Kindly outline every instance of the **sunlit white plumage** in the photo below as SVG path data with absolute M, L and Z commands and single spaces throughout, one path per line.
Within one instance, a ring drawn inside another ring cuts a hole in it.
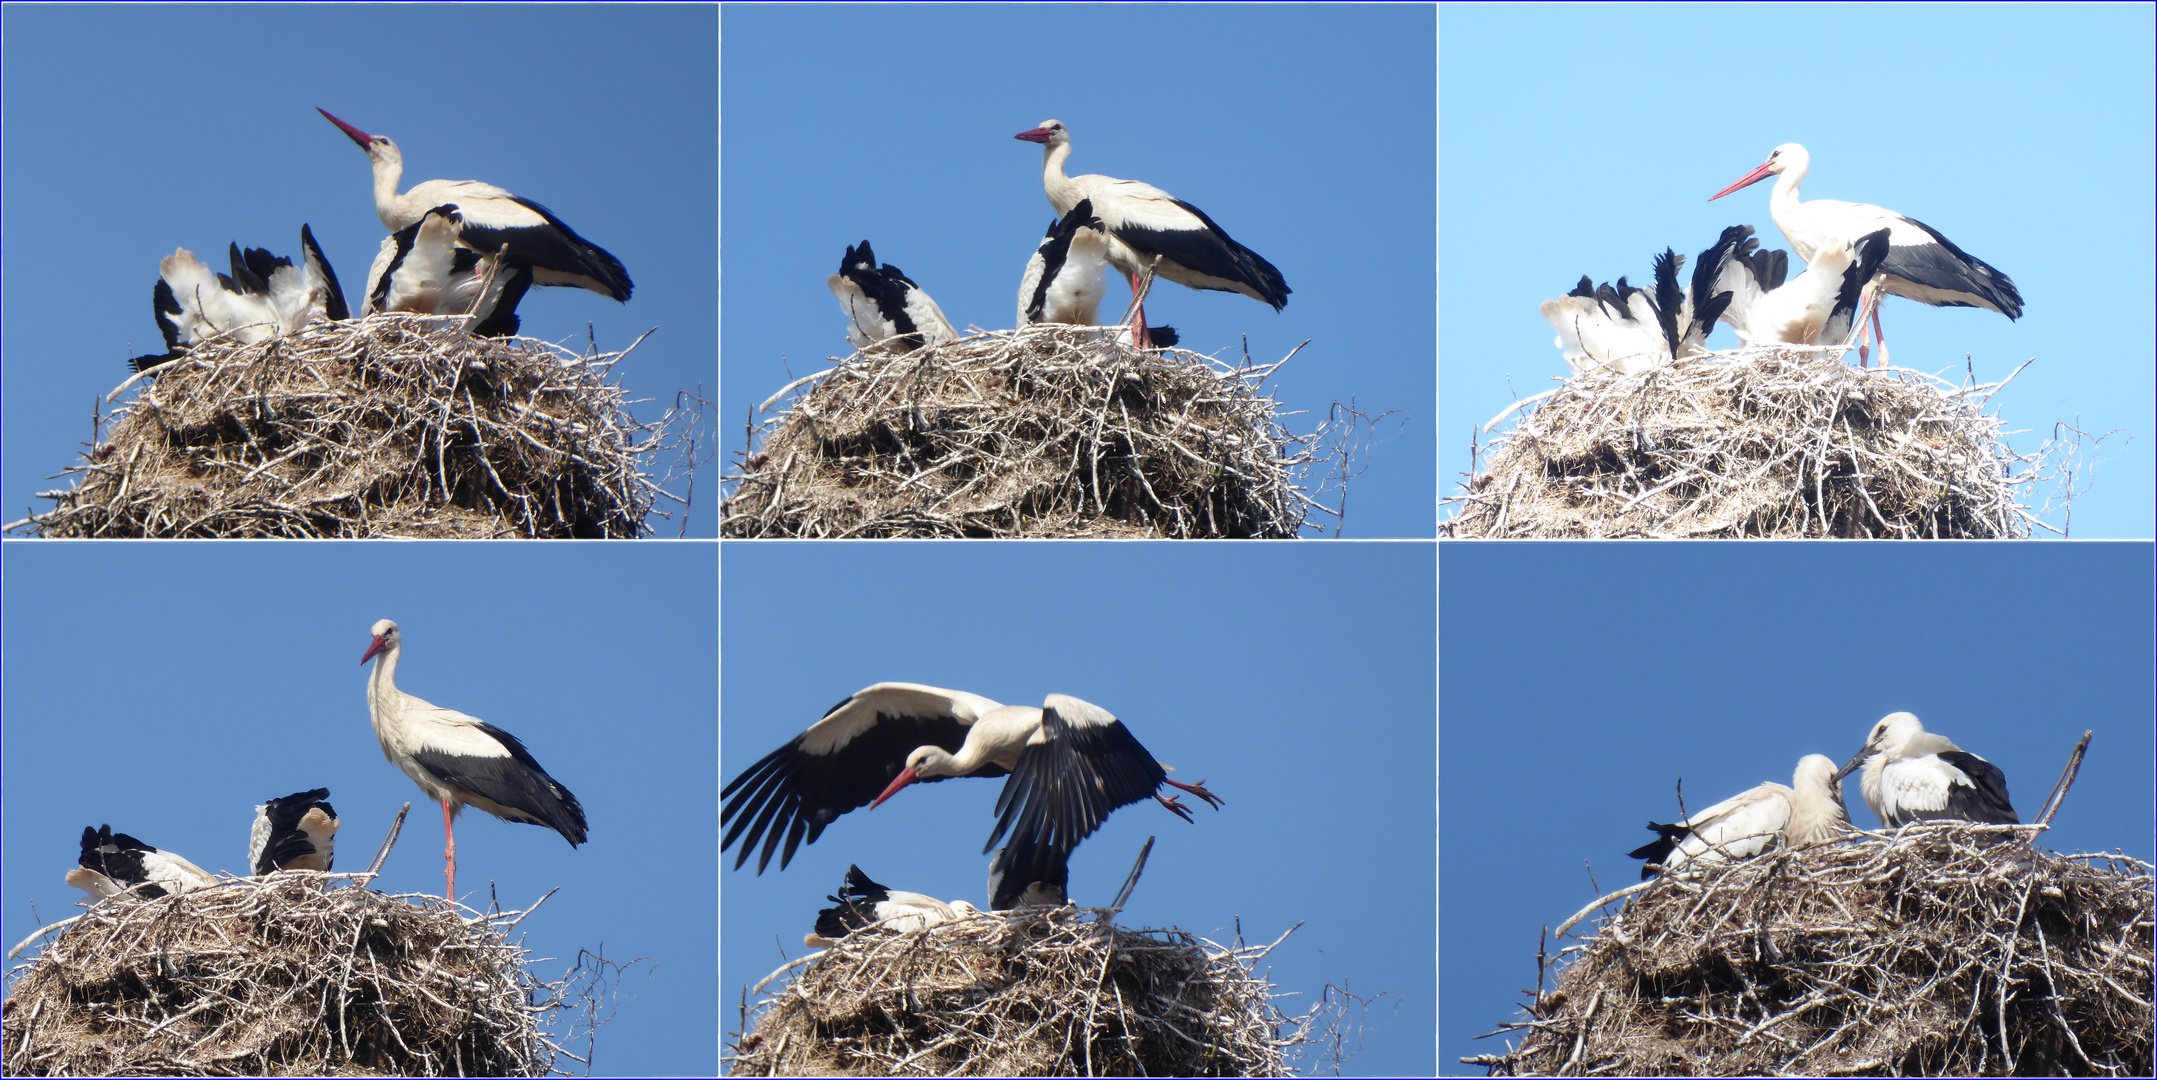
M 827 286 L 839 303 L 847 320 L 847 339 L 857 350 L 903 353 L 956 340 L 959 336 L 933 299 L 894 265 L 879 265 L 868 240 L 857 246 L 847 246 L 838 272 L 827 277 Z
M 515 309 L 534 280 L 531 266 L 513 255 L 479 253 L 458 242 L 460 211 L 448 205 L 432 209 L 418 222 L 384 238 L 369 273 L 362 315 L 378 312 L 406 312 L 435 315 L 471 315 L 470 331 L 474 336 L 495 337 L 514 335 L 521 325 Z
M 140 372 L 181 357 L 192 347 L 217 336 L 248 345 L 292 334 L 316 321 L 342 321 L 348 317 L 346 302 L 332 268 L 322 254 L 306 223 L 301 230 L 301 260 L 297 263 L 262 249 L 239 249 L 236 243 L 228 246 L 230 274 L 213 272 L 185 247 L 160 260 L 160 278 L 153 287 L 153 312 L 168 351 L 134 358 L 129 362 Z
M 1915 715 L 1898 711 L 1875 723 L 1864 746 L 1835 775 L 1837 782 L 1863 765 L 1861 788 L 1867 804 L 1886 827 L 1895 828 L 1914 820 L 1955 819 L 1997 824 L 2018 823 L 2002 771 L 1984 759 L 1962 750 L 1944 736 L 1926 732 Z
M 1687 820 L 1670 825 L 1648 824 L 1662 838 L 1628 854 L 1646 860 L 1641 878 L 1653 877 L 1656 865 L 1672 872 L 1692 863 L 1714 863 L 1729 858 L 1750 858 L 1778 845 L 1795 846 L 1830 838 L 1847 827 L 1845 811 L 1834 783 L 1836 764 L 1824 755 L 1812 754 L 1801 758 L 1789 787 L 1769 781 L 1691 815 Z
M 78 865 L 66 874 L 66 883 L 81 890 L 91 905 L 105 899 L 128 895 L 141 899 L 153 899 L 209 887 L 216 883 L 216 878 L 182 857 L 154 847 L 127 834 L 113 832 L 109 824 L 98 828 L 85 827 L 81 838 Z
M 256 817 L 251 831 L 248 859 L 249 873 L 258 876 L 284 869 L 330 871 L 334 863 L 334 838 L 340 824 L 333 807 L 327 802 L 328 789 L 320 788 L 266 801 L 256 807 Z
M 826 898 L 836 906 L 819 911 L 814 932 L 804 937 L 806 947 L 829 948 L 849 934 L 872 926 L 896 932 L 908 932 L 977 915 L 980 910 L 963 900 L 947 903 L 922 894 L 892 890 L 872 880 L 856 866 L 850 866 L 840 892 Z

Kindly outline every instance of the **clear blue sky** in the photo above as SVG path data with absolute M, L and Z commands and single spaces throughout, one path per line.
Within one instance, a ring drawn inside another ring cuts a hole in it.
M 623 348 L 648 328 L 659 328 L 617 371 L 641 418 L 657 418 L 681 388 L 716 393 L 717 12 L 710 6 L 554 5 L 9 5 L 5 12 L 5 321 L 5 471 L 0 500 L 7 521 L 52 504 L 35 498 L 88 438 L 90 404 L 130 375 L 126 359 L 164 348 L 149 303 L 160 259 L 181 246 L 221 268 L 229 242 L 296 257 L 301 223 L 310 223 L 355 312 L 384 229 L 374 212 L 366 154 L 313 110 L 317 105 L 401 146 L 406 186 L 429 179 L 480 179 L 537 201 L 624 262 L 637 286 L 627 305 L 579 289 L 534 289 L 519 307 L 526 334 L 583 348 L 588 322 L 601 348 Z M 690 535 L 715 535 L 717 505 L 708 500 L 691 521 Z
M 1644 281 L 1666 245 L 1693 257 L 1730 224 L 1754 224 L 1767 246 L 1788 248 L 1768 216 L 1769 182 L 1708 203 L 1784 141 L 1805 144 L 1813 162 L 1802 196 L 1876 204 L 1923 221 L 2012 277 L 2028 303 L 2023 319 L 1890 299 L 1883 316 L 1893 362 L 1959 380 L 1968 361 L 1980 381 L 1996 381 L 2033 356 L 2037 360 L 1995 402 L 2019 450 L 2033 450 L 2060 420 L 2114 434 L 2098 452 L 2093 489 L 2074 505 L 2073 536 L 2150 538 L 2153 490 L 2153 306 L 2149 280 L 2153 190 L 2153 11 L 2151 5 L 1687 6 L 1445 6 L 1441 11 L 1441 477 L 1450 493 L 1467 467 L 1470 431 L 1513 399 L 1546 390 L 1567 368 L 1536 308 L 1580 279 Z M 1710 341 L 1718 349 L 1736 344 L 1727 327 Z
M 1010 328 L 1022 270 L 1053 215 L 1041 189 L 1041 147 L 1011 138 L 1053 116 L 1075 136 L 1069 170 L 1146 181 L 1192 203 L 1280 269 L 1294 293 L 1280 314 L 1243 296 L 1164 284 L 1154 291 L 1148 318 L 1178 328 L 1186 346 L 1234 360 L 1246 333 L 1253 360 L 1270 364 L 1307 338 L 1312 344 L 1267 384 L 1296 416 L 1289 427 L 1308 432 L 1335 400 L 1399 414 L 1385 423 L 1368 472 L 1350 486 L 1345 535 L 1359 538 L 1433 535 L 1435 12 L 1428 6 L 1269 5 L 901 5 L 858 7 L 732 5 L 723 12 L 724 230 L 723 428 L 728 449 L 740 449 L 746 412 L 788 382 L 847 352 L 840 312 L 825 284 L 847 246 L 865 239 L 933 296 L 956 327 Z M 1111 285 L 1102 310 L 1120 315 L 1129 288 Z
M 1502 1049 L 1498 1039 L 1471 1039 L 1515 1015 L 1521 987 L 1533 985 L 1536 937 L 1602 894 L 1637 881 L 1639 864 L 1625 854 L 1648 839 L 1646 820 L 1673 821 L 1677 780 L 1695 809 L 1769 780 L 1786 783 L 1804 753 L 1847 761 L 1882 715 L 1901 710 L 2003 769 L 2016 810 L 2034 817 L 2084 729 L 2095 733 L 2077 783 L 2041 844 L 2062 852 L 2119 850 L 2152 858 L 2152 547 L 2149 543 L 1963 544 L 1961 543 L 1448 544 L 1441 547 L 1441 884 L 1441 1061 Z M 1877 828 L 1853 776 L 1844 788 L 1854 823 Z
M 1114 712 L 1156 757 L 1226 800 L 1188 825 L 1150 803 L 1123 808 L 1074 852 L 1070 888 L 1079 904 L 1108 904 L 1148 835 L 1159 839 L 1122 923 L 1134 927 L 1174 926 L 1226 942 L 1239 915 L 1246 939 L 1269 941 L 1300 920 L 1305 925 L 1268 959 L 1276 984 L 1310 996 L 1330 983 L 1364 995 L 1393 992 L 1371 1012 L 1362 1052 L 1344 1063 L 1349 1075 L 1415 1075 L 1431 1067 L 1436 998 L 1431 917 L 1433 772 L 1433 548 L 1428 544 L 1243 545 L 1225 542 L 723 544 L 722 774 L 728 779 L 807 727 L 839 700 L 877 681 L 911 681 L 970 691 L 1007 703 L 1038 705 L 1050 691 L 1075 695 Z M 803 949 L 800 941 L 852 862 L 889 887 L 984 904 L 988 838 L 1000 781 L 962 779 L 912 788 L 877 809 L 845 815 L 783 870 L 721 869 L 721 996 L 731 1030 L 742 991 Z
M 255 804 L 299 790 L 327 786 L 342 822 L 337 870 L 363 871 L 402 802 L 415 803 L 378 888 L 441 895 L 443 866 L 439 807 L 383 757 L 369 723 L 362 656 L 377 618 L 397 619 L 405 637 L 399 688 L 510 730 L 587 808 L 591 837 L 574 850 L 554 832 L 469 811 L 458 819 L 459 889 L 484 907 L 491 882 L 504 908 L 525 907 L 556 886 L 562 889 L 520 926 L 544 976 L 555 977 L 585 948 L 622 961 L 648 956 L 623 982 L 617 1016 L 599 1032 L 595 1066 L 601 1075 L 695 1075 L 715 1068 L 711 837 L 715 826 L 716 554 L 710 544 L 585 545 L 175 542 L 67 543 L 5 542 L 4 936 L 13 944 L 45 921 L 72 915 L 80 893 L 64 884 L 85 825 L 109 824 L 215 871 L 243 872 Z

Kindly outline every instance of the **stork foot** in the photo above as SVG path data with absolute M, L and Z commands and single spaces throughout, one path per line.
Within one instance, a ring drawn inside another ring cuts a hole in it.
M 1164 778 L 1167 783 L 1192 794 L 1200 798 L 1218 810 L 1225 801 L 1205 788 L 1203 780 L 1194 785 L 1180 782 L 1173 779 Z
M 1163 806 L 1187 822 L 1195 821 L 1188 808 L 1181 804 L 1175 796 L 1163 796 L 1157 793 L 1153 797 Z

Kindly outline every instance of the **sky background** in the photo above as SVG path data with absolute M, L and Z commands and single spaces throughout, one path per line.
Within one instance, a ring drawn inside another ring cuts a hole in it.
M 1512 401 L 1547 389 L 1568 370 L 1537 307 L 1589 274 L 1597 281 L 1649 281 L 1652 257 L 1668 246 L 1692 258 L 1730 224 L 1754 224 L 1765 247 L 1788 248 L 1769 216 L 1770 181 L 1709 203 L 1785 141 L 1807 146 L 1813 166 L 1800 195 L 1874 204 L 1921 220 L 2013 278 L 2028 303 L 2022 319 L 1891 298 L 1882 313 L 1892 362 L 1960 381 L 1967 365 L 1987 383 L 2037 358 L 1994 402 L 2018 451 L 2034 451 L 2061 420 L 2110 436 L 2095 453 L 2094 487 L 2075 501 L 2072 536 L 2150 538 L 2154 471 L 2150 241 L 2153 231 L 2153 10 L 2150 5 L 1688 6 L 1445 6 L 1441 11 L 1441 482 L 1452 494 L 1468 468 L 1471 431 Z M 1734 347 L 1732 331 L 1719 327 L 1710 346 Z
M 1429 544 L 1244 545 L 1225 542 L 787 544 L 723 544 L 722 775 L 729 779 L 815 722 L 834 704 L 877 681 L 908 681 L 974 692 L 1004 703 L 1036 705 L 1056 691 L 1105 707 L 1184 782 L 1205 781 L 1226 803 L 1186 824 L 1150 803 L 1123 807 L 1073 853 L 1070 890 L 1080 905 L 1110 903 L 1148 835 L 1158 840 L 1120 924 L 1133 928 L 1174 926 L 1226 944 L 1239 916 L 1246 940 L 1262 943 L 1304 923 L 1266 962 L 1292 1013 L 1330 984 L 1378 1000 L 1368 1013 L 1361 1052 L 1342 1063 L 1346 1075 L 1417 1075 L 1431 1067 L 1436 999 L 1431 917 L 1434 700 L 1432 548 Z M 988 837 L 1000 781 L 960 780 L 914 787 L 877 809 L 846 814 L 783 870 L 722 867 L 721 999 L 732 1031 L 742 992 L 792 957 L 851 863 L 890 888 L 985 904 Z
M 160 259 L 182 246 L 221 269 L 229 242 L 297 259 L 301 223 L 310 224 L 355 313 L 385 229 L 375 214 L 367 155 L 314 110 L 317 105 L 400 146 L 407 167 L 400 190 L 429 179 L 480 179 L 541 203 L 625 264 L 636 286 L 627 305 L 577 288 L 533 289 L 519 306 L 524 334 L 584 349 L 588 324 L 601 349 L 622 349 L 647 329 L 658 330 L 615 370 L 639 419 L 657 419 L 682 389 L 716 393 L 717 14 L 711 6 L 555 5 L 9 5 L 4 12 L 4 321 L 5 462 L 0 501 L 9 522 L 52 505 L 34 495 L 66 484 L 49 478 L 79 458 L 92 403 L 131 375 L 127 359 L 164 348 L 149 302 Z M 688 535 L 716 535 L 716 504 L 694 508 Z M 550 69 L 539 78 L 515 76 L 515 65 L 544 56 Z M 676 536 L 680 518 L 654 527 Z
M 716 554 L 710 544 L 536 545 L 476 542 L 5 542 L 4 640 L 4 933 L 10 946 L 45 923 L 75 914 L 80 894 L 62 880 L 77 858 L 82 827 L 107 823 L 213 871 L 243 872 L 256 803 L 324 786 L 341 819 L 336 870 L 364 871 L 402 803 L 415 804 L 376 888 L 441 895 L 443 866 L 439 806 L 383 757 L 370 726 L 363 655 L 376 619 L 395 618 L 406 640 L 397 673 L 400 690 L 508 729 L 587 809 L 591 838 L 574 851 L 554 832 L 469 811 L 458 817 L 459 892 L 483 909 L 491 882 L 504 909 L 524 908 L 558 885 L 561 889 L 519 927 L 541 977 L 558 978 L 586 948 L 621 962 L 644 957 L 621 982 L 616 1017 L 597 1033 L 598 1075 L 709 1075 L 716 1065 L 712 867 L 700 854 L 715 828 Z
M 1629 851 L 1651 839 L 1644 822 L 1675 820 L 1674 784 L 1682 778 L 1688 806 L 1699 808 L 1769 780 L 1787 785 L 1801 755 L 1821 752 L 1841 764 L 1860 749 L 1879 718 L 1900 710 L 2003 769 L 2017 812 L 2034 818 L 2083 731 L 2095 732 L 2079 778 L 2041 844 L 2060 852 L 2120 851 L 2152 859 L 2152 546 L 2147 543 L 1647 543 L 1444 544 L 1441 548 L 1441 1061 L 1504 1050 L 1500 1038 L 1472 1038 L 1516 1017 L 1522 988 L 1534 985 L 1537 937 L 1601 895 L 1640 880 Z M 1854 824 L 1877 829 L 1854 774 L 1843 787 Z
M 866 7 L 745 5 L 723 11 L 724 235 L 722 446 L 738 452 L 748 411 L 787 383 L 849 353 L 841 314 L 825 283 L 848 246 L 864 240 L 928 292 L 957 328 L 1011 329 L 1019 280 L 1053 213 L 1041 189 L 1042 148 L 1011 137 L 1055 117 L 1074 133 L 1068 171 L 1145 181 L 1201 208 L 1236 239 L 1279 267 L 1293 292 L 1282 313 L 1243 296 L 1162 283 L 1150 296 L 1148 320 L 1177 328 L 1186 347 L 1236 361 L 1246 334 L 1252 360 L 1271 364 L 1308 338 L 1312 343 L 1266 384 L 1289 411 L 1291 431 L 1312 431 L 1334 401 L 1393 416 L 1380 424 L 1368 471 L 1349 484 L 1346 537 L 1433 536 L 1434 287 L 1435 13 L 1429 6 L 1268 5 L 897 5 Z M 1101 308 L 1104 320 L 1119 318 L 1130 290 L 1111 281 Z

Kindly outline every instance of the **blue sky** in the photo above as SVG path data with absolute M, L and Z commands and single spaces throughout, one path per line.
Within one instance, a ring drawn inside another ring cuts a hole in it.
M 646 956 L 623 981 L 616 1018 L 599 1032 L 595 1066 L 601 1075 L 695 1075 L 715 1068 L 712 893 L 713 869 L 706 855 L 715 824 L 715 552 L 710 544 L 585 545 L 175 542 L 66 544 L 7 540 L 4 550 L 4 927 L 9 946 L 45 922 L 71 915 L 80 893 L 64 884 L 84 825 L 108 824 L 211 869 L 242 872 L 256 803 L 323 785 L 342 819 L 337 870 L 363 871 L 402 803 L 415 803 L 377 888 L 441 895 L 443 866 L 439 807 L 383 757 L 369 723 L 362 656 L 377 618 L 397 619 L 406 641 L 397 674 L 401 690 L 510 730 L 587 809 L 591 838 L 574 850 L 552 831 L 468 811 L 458 818 L 459 890 L 482 907 L 491 882 L 504 908 L 525 907 L 556 886 L 562 889 L 520 926 L 544 976 L 558 976 L 586 948 L 623 961 Z
M 1441 11 L 1441 479 L 1451 492 L 1467 467 L 1471 430 L 1513 400 L 1549 388 L 1567 369 L 1537 304 L 1566 292 L 1582 275 L 1642 282 L 1666 245 L 1693 257 L 1730 224 L 1754 224 L 1767 247 L 1787 247 L 1768 215 L 1769 182 L 1708 203 L 1784 141 L 1805 144 L 1813 163 L 1801 196 L 1876 204 L 1923 221 L 2012 277 L 2028 303 L 2023 319 L 1890 299 L 1883 316 L 1893 362 L 1960 380 L 1966 361 L 1980 381 L 1996 381 L 2033 356 L 2037 361 L 1995 400 L 2019 450 L 2033 450 L 2060 420 L 2112 435 L 2096 453 L 2095 486 L 2074 505 L 2073 536 L 2149 538 L 2157 471 L 2153 469 L 2152 302 L 2148 249 L 2153 230 L 2153 17 L 2150 5 L 1686 6 L 1445 6 Z M 1710 340 L 1718 349 L 1736 344 L 1727 327 Z
M 1299 431 L 1312 430 L 1334 400 L 1398 414 L 1382 425 L 1369 470 L 1349 486 L 1347 537 L 1433 535 L 1434 10 L 1426 6 L 1020 5 L 750 6 L 723 11 L 724 249 L 722 428 L 727 449 L 739 450 L 746 412 L 785 384 L 848 352 L 839 308 L 824 285 L 847 246 L 864 240 L 932 295 L 956 327 L 1010 328 L 1020 274 L 1053 214 L 1041 190 L 1041 148 L 1011 137 L 1053 116 L 1074 133 L 1069 171 L 1145 181 L 1192 203 L 1280 269 L 1294 293 L 1280 314 L 1243 296 L 1163 285 L 1153 292 L 1148 319 L 1178 328 L 1187 346 L 1234 360 L 1246 334 L 1253 361 L 1271 363 L 1308 338 L 1312 344 L 1270 381 Z M 1111 284 L 1102 311 L 1120 314 L 1129 289 Z
M 579 289 L 534 289 L 519 307 L 526 334 L 583 347 L 588 322 L 601 348 L 622 348 L 653 326 L 659 330 L 616 370 L 642 418 L 657 418 L 681 388 L 716 393 L 717 13 L 709 6 L 555 5 L 8 5 L 5 12 L 5 320 L 5 471 L 0 490 L 6 521 L 51 506 L 33 494 L 62 484 L 46 478 L 75 461 L 89 430 L 89 405 L 129 376 L 126 359 L 164 348 L 149 305 L 160 259 L 182 246 L 220 268 L 229 242 L 296 257 L 301 223 L 310 223 L 355 311 L 384 229 L 374 212 L 366 154 L 313 110 L 318 104 L 366 131 L 396 139 L 406 159 L 405 188 L 428 179 L 480 179 L 540 202 L 625 264 L 636 284 L 627 305 Z M 689 535 L 715 535 L 716 504 L 693 516 Z M 547 69 L 536 77 L 518 69 L 537 60 Z
M 1109 710 L 1185 782 L 1204 781 L 1226 801 L 1187 824 L 1149 803 L 1123 808 L 1076 850 L 1071 870 L 1073 898 L 1086 905 L 1110 902 L 1148 835 L 1159 839 L 1121 923 L 1136 927 L 1174 926 L 1226 942 L 1239 916 L 1246 940 L 1270 940 L 1301 920 L 1305 925 L 1269 958 L 1273 980 L 1286 990 L 1315 995 L 1329 983 L 1363 996 L 1392 992 L 1371 1010 L 1361 1053 L 1344 1062 L 1349 1075 L 1414 1075 L 1431 1067 L 1435 996 L 1430 908 L 1433 716 L 1433 552 L 1430 544 L 1248 545 L 1229 543 L 756 543 L 723 544 L 722 774 L 729 778 L 797 734 L 850 693 L 880 681 L 909 681 L 975 692 L 1006 703 L 1037 705 L 1051 691 L 1075 695 Z M 847 814 L 784 870 L 721 869 L 721 996 L 731 1030 L 741 991 L 804 950 L 800 941 L 852 862 L 889 887 L 984 904 L 987 840 L 1000 781 L 957 780 L 909 789 L 877 809 Z
M 1501 1049 L 1497 1039 L 1471 1039 L 1515 1015 L 1521 986 L 1533 986 L 1536 937 L 1602 894 L 1637 881 L 1639 864 L 1625 854 L 1648 839 L 1646 820 L 1674 820 L 1676 780 L 1695 809 L 1768 780 L 1787 784 L 1800 756 L 1812 752 L 1847 761 L 1883 715 L 1901 710 L 2003 769 L 2016 810 L 2034 817 L 2084 729 L 2095 732 L 2081 775 L 2041 844 L 2062 852 L 2119 850 L 2152 858 L 2152 546 L 2147 543 L 1704 543 L 1694 544 L 1449 544 L 1441 546 L 1441 1062 Z M 1855 824 L 1877 828 L 1853 776 L 1844 788 Z

